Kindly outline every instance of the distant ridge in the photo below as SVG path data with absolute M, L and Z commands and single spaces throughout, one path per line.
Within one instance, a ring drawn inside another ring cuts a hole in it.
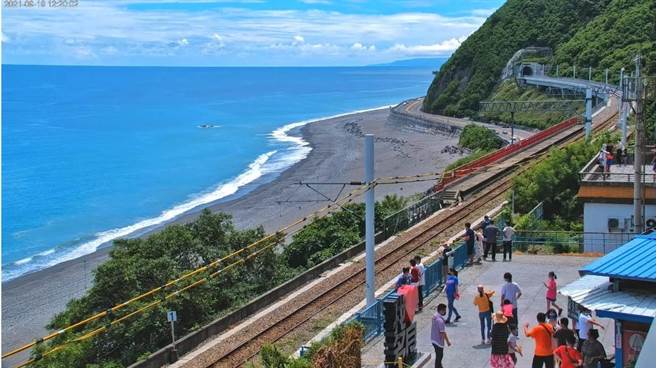
M 369 65 L 367 66 L 373 66 L 396 67 L 431 67 L 438 71 L 442 64 L 448 60 L 448 57 L 441 58 L 418 58 L 399 60 L 388 63 L 377 64 Z

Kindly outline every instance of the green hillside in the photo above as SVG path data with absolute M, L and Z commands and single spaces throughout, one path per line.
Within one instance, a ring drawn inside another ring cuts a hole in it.
M 509 91 L 496 91 L 500 84 L 500 76 L 504 66 L 517 50 L 530 46 L 544 46 L 553 48 L 555 61 L 560 64 L 561 74 L 571 72 L 571 65 L 582 67 L 592 66 L 596 77 L 600 79 L 604 68 L 610 68 L 615 78 L 621 67 L 632 68 L 634 54 L 641 52 L 653 74 L 653 61 L 656 57 L 654 20 L 656 16 L 656 3 L 652 0 L 604 0 L 594 1 L 572 0 L 509 0 L 489 18 L 475 33 L 471 35 L 441 68 L 429 88 L 423 107 L 427 112 L 456 116 L 475 116 L 480 101 Z

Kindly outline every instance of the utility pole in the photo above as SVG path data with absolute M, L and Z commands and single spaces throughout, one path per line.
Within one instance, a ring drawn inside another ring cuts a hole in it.
M 620 100 L 619 106 L 620 126 L 622 131 L 621 144 L 624 151 L 627 147 L 627 120 L 626 122 L 628 110 L 624 100 L 626 99 L 624 95 Z M 620 77 L 619 86 L 621 92 L 624 93 L 624 87 L 623 89 L 624 81 L 624 67 L 622 67 L 620 71 Z
M 556 76 L 558 79 L 559 75 L 559 66 L 557 63 L 556 68 Z
M 576 76 L 576 65 L 574 65 L 573 68 L 573 77 L 575 80 Z
M 591 66 L 589 66 L 588 71 L 588 78 L 590 82 L 591 80 L 591 70 L 592 72 Z
M 607 86 L 608 82 L 608 76 L 609 70 L 607 67 L 605 70 L 605 83 Z
M 366 303 L 367 307 L 372 305 L 376 302 L 375 295 L 375 243 L 374 234 L 375 230 L 374 221 L 374 209 L 375 204 L 374 197 L 374 187 L 370 186 L 366 192 L 365 203 L 365 235 L 366 257 Z M 365 184 L 372 185 L 374 180 L 374 136 L 371 134 L 365 134 L 365 150 L 364 154 L 365 162 Z
M 636 116 L 636 139 L 634 165 L 634 230 L 637 233 L 642 233 L 644 227 L 643 210 L 642 174 L 643 166 L 643 156 L 645 136 L 642 107 L 642 83 L 640 76 L 641 56 L 639 55 L 635 59 L 636 65 L 635 80 Z
M 515 119 L 514 116 L 515 112 L 513 111 L 511 111 L 511 145 L 514 144 L 515 137 L 514 134 L 514 123 Z
M 592 113 L 592 89 L 587 87 L 585 98 L 585 120 L 584 124 L 585 136 L 586 141 L 589 141 L 591 135 Z

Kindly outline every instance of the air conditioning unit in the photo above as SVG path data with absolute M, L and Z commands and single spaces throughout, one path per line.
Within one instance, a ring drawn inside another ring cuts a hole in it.
M 645 222 L 645 228 L 648 229 L 652 228 L 656 228 L 656 218 L 647 218 Z
M 615 218 L 609 218 L 608 221 L 608 232 L 618 231 L 619 229 L 619 219 Z

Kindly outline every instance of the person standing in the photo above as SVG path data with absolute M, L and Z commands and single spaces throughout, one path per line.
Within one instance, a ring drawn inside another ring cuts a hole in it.
M 484 243 L 484 237 L 481 229 L 475 232 L 476 241 L 475 244 L 476 262 L 480 264 L 482 262 Z
M 412 283 L 410 273 L 410 268 L 408 267 L 403 267 L 401 275 L 398 276 L 396 283 L 396 289 L 400 288 L 403 285 L 408 285 Z
M 604 348 L 602 344 L 598 341 L 599 335 L 598 330 L 594 329 L 590 329 L 588 332 L 588 339 L 584 342 L 582 347 L 581 352 L 583 356 L 583 368 L 597 368 L 599 363 L 606 358 L 606 353 Z
M 513 237 L 515 233 L 515 229 L 514 229 L 509 222 L 504 228 L 502 232 L 503 232 L 503 261 L 506 261 L 506 254 L 508 254 L 508 261 L 512 261 L 512 247 Z
M 477 306 L 479 311 L 479 316 L 481 335 L 481 344 L 486 344 L 490 343 L 491 321 L 492 308 L 493 304 L 490 298 L 494 295 L 495 291 L 485 291 L 483 285 L 478 285 L 478 294 L 474 297 L 473 304 Z
M 509 323 L 510 330 L 510 334 L 508 339 L 508 343 L 509 353 L 514 364 L 517 364 L 517 359 L 518 361 L 517 354 L 523 357 L 523 350 L 518 343 L 518 331 L 517 326 L 511 325 Z
M 442 263 L 441 280 L 445 285 L 447 280 L 449 272 L 449 263 L 448 258 L 451 254 L 451 249 L 449 243 L 445 243 L 442 248 L 442 256 L 441 254 Z
M 466 247 L 467 255 L 469 259 L 469 265 L 473 265 L 474 261 L 475 245 L 475 232 L 471 229 L 471 225 L 468 221 L 465 225 L 465 233 L 464 238 Z
M 546 314 L 541 312 L 536 315 L 538 324 L 529 330 L 529 325 L 527 322 L 524 326 L 524 332 L 527 337 L 532 337 L 535 342 L 535 346 L 534 355 L 532 363 L 532 368 L 554 368 L 554 360 L 552 344 L 553 329 L 550 324 L 546 323 Z
M 446 283 L 445 291 L 446 293 L 448 304 L 448 313 L 446 321 L 447 325 L 451 323 L 451 317 L 454 312 L 456 316 L 454 322 L 458 322 L 461 318 L 461 316 L 457 310 L 454 305 L 455 300 L 459 298 L 458 286 L 459 280 L 458 282 L 457 271 L 453 268 L 451 268 Z
M 556 281 L 557 277 L 554 271 L 550 271 L 548 274 L 548 280 L 542 284 L 547 288 L 546 294 L 546 298 L 547 310 L 548 311 L 553 307 L 558 308 L 558 316 L 562 315 L 563 308 L 556 304 L 557 292 L 557 283 Z
M 421 261 L 421 258 L 418 254 L 416 257 L 415 255 L 416 267 L 420 273 L 418 286 L 419 302 L 419 311 L 423 311 L 423 291 L 425 284 L 425 267 Z
M 485 237 L 485 242 L 484 258 L 487 259 L 487 255 L 491 250 L 492 261 L 496 261 L 496 250 L 497 238 L 499 233 L 499 229 L 494 225 L 494 220 L 490 220 L 490 223 L 485 228 L 483 232 Z
M 573 330 L 568 327 L 569 322 L 568 318 L 564 317 L 559 320 L 559 328 L 554 334 L 554 338 L 556 339 L 558 347 L 566 345 L 567 341 L 570 337 L 576 341 L 575 334 Z
M 554 357 L 556 362 L 558 362 L 560 368 L 575 368 L 580 367 L 583 363 L 583 357 L 580 352 L 575 349 L 574 347 L 576 340 L 572 334 L 565 339 L 565 344 L 560 346 L 554 350 Z
M 491 354 L 489 363 L 491 368 L 511 368 L 515 366 L 509 353 L 508 339 L 510 334 L 510 330 L 507 323 L 507 319 L 500 310 L 495 313 L 493 318 L 494 322 L 491 332 Z
M 446 332 L 444 317 L 447 308 L 445 304 L 441 303 L 437 307 L 437 313 L 435 313 L 432 319 L 431 334 L 431 341 L 436 355 L 434 368 L 443 368 L 442 362 L 445 344 L 451 347 L 451 343 Z
M 604 329 L 604 326 L 599 323 L 590 316 L 590 311 L 583 306 L 579 306 L 579 317 L 577 322 L 579 339 L 577 347 L 578 350 L 581 351 L 583 345 L 588 337 L 588 332 L 593 326 L 597 326 Z
M 485 214 L 484 219 L 481 225 L 481 229 L 484 231 L 487 226 L 489 225 L 491 220 L 490 219 L 488 215 L 486 215 Z
M 517 283 L 512 281 L 512 274 L 507 271 L 504 275 L 505 284 L 503 286 L 501 290 L 501 305 L 503 306 L 504 301 L 507 300 L 513 305 L 513 313 L 514 323 L 519 326 L 518 313 L 518 299 L 522 296 L 522 291 L 520 287 Z

